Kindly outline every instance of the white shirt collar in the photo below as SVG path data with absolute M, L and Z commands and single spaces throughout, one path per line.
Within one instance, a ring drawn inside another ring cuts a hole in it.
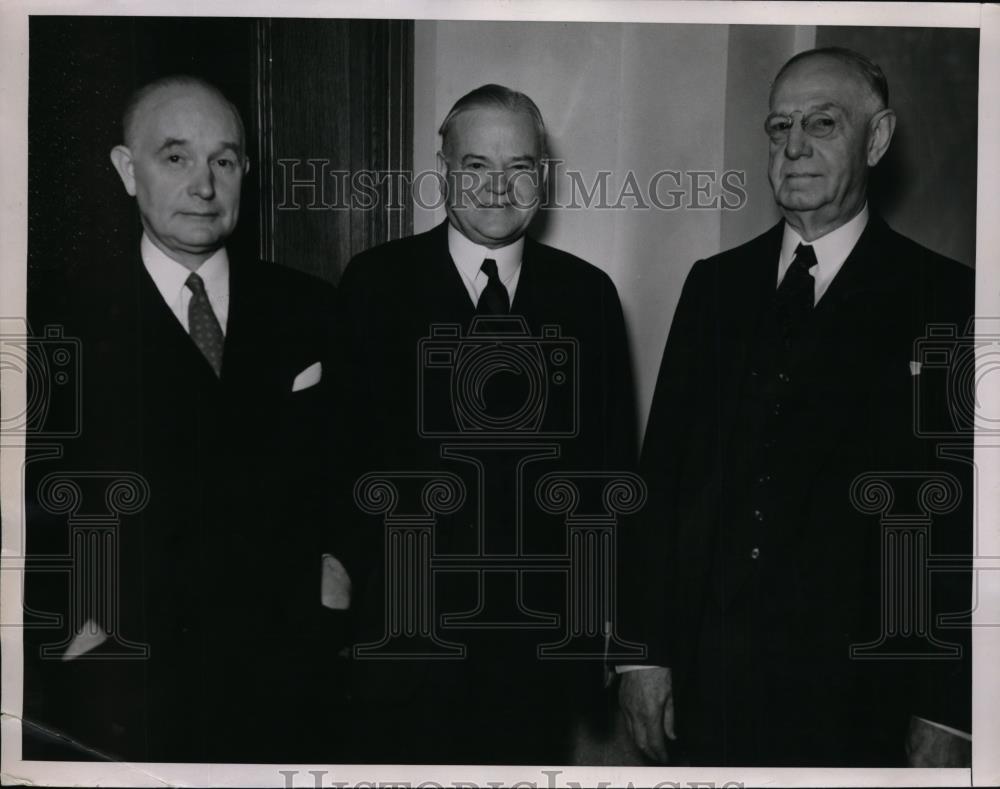
M 861 211 L 851 220 L 823 236 L 811 242 L 805 242 L 795 229 L 785 222 L 778 271 L 779 286 L 794 257 L 796 248 L 800 243 L 812 246 L 817 258 L 817 264 L 811 271 L 815 281 L 815 302 L 818 303 L 852 251 L 868 223 L 869 213 L 866 202 Z
M 187 309 L 190 299 L 190 291 L 185 285 L 191 271 L 167 255 L 143 233 L 140 245 L 140 253 L 144 265 L 162 297 L 187 331 Z M 197 272 L 204 282 L 209 301 L 224 333 L 227 325 L 229 294 L 229 264 L 227 252 L 223 246 L 198 266 Z
M 491 258 L 497 262 L 499 277 L 508 292 L 511 303 L 513 302 L 521 268 L 524 244 L 523 236 L 507 246 L 493 249 L 477 244 L 466 237 L 449 222 L 448 227 L 448 248 L 452 259 L 461 276 L 472 301 L 476 303 L 489 278 L 480 270 L 484 259 Z

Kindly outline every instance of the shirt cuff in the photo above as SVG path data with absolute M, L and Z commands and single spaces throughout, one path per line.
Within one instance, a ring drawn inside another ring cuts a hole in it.
M 649 665 L 632 665 L 616 665 L 614 668 L 616 673 L 619 674 L 627 673 L 632 671 L 659 668 L 661 666 Z

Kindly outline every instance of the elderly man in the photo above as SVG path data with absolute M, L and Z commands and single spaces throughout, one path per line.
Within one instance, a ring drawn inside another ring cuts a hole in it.
M 634 464 L 634 403 L 623 319 L 616 288 L 601 269 L 525 236 L 544 190 L 545 130 L 539 110 L 529 97 L 497 85 L 485 85 L 460 98 L 441 125 L 440 173 L 447 190 L 447 220 L 428 232 L 370 250 L 351 261 L 339 286 L 353 402 L 345 410 L 352 432 L 353 479 L 375 470 L 404 488 L 405 477 L 460 479 L 463 502 L 457 511 L 436 514 L 430 561 L 437 564 L 422 604 L 435 638 L 393 640 L 392 583 L 403 583 L 401 566 L 384 571 L 381 545 L 369 545 L 367 563 L 377 570 L 367 575 L 361 551 L 345 562 L 354 587 L 363 647 L 356 652 L 355 672 L 366 760 L 437 763 L 563 763 L 569 756 L 571 726 L 583 699 L 600 700 L 599 663 L 539 658 L 539 645 L 559 642 L 567 626 L 566 582 L 555 559 L 567 553 L 566 527 L 560 518 L 541 519 L 535 486 L 546 471 L 625 471 Z M 398 519 L 431 504 L 402 499 L 389 512 Z M 542 360 L 545 378 L 535 390 L 524 359 Z M 380 523 L 370 519 L 362 530 L 376 543 Z
M 318 492 L 326 486 L 333 287 L 292 270 L 228 254 L 226 244 L 238 222 L 242 182 L 249 168 L 243 124 L 233 104 L 214 86 L 196 77 L 176 76 L 161 79 L 136 91 L 123 116 L 124 142 L 111 151 L 111 162 L 138 208 L 143 233 L 136 247 L 81 266 L 65 289 L 67 332 L 83 341 L 83 435 L 70 443 L 58 473 L 79 481 L 86 511 L 101 511 L 101 492 L 87 478 L 128 473 L 138 514 L 123 514 L 114 535 L 117 563 L 72 579 L 80 591 L 118 584 L 109 606 L 85 593 L 62 605 L 71 628 L 64 653 L 40 664 L 47 697 L 39 715 L 45 725 L 79 743 L 73 757 L 160 761 L 294 761 L 332 758 L 314 693 L 321 682 L 321 528 L 329 528 Z M 38 512 L 28 539 L 59 531 Z M 58 643 L 56 635 L 42 630 L 40 640 Z M 44 489 L 36 491 L 43 509 L 47 506 Z
M 653 761 L 696 764 L 841 766 L 969 763 L 968 645 L 959 659 L 932 645 L 964 641 L 954 630 L 931 633 L 905 655 L 890 642 L 879 645 L 882 610 L 903 578 L 881 578 L 885 534 L 877 516 L 853 487 L 863 474 L 886 475 L 899 490 L 892 514 L 918 514 L 925 504 L 907 485 L 949 474 L 966 482 L 956 513 L 932 523 L 932 552 L 956 555 L 969 552 L 971 487 L 964 464 L 939 460 L 934 442 L 917 436 L 914 427 L 915 342 L 934 324 L 949 324 L 962 333 L 973 308 L 973 272 L 893 232 L 869 207 L 865 198 L 869 173 L 889 148 L 896 121 L 882 70 L 858 53 L 832 47 L 798 54 L 783 66 L 773 83 L 765 129 L 769 142 L 769 176 L 783 220 L 761 237 L 695 265 L 685 284 L 665 349 L 640 462 L 651 496 L 637 529 L 630 568 L 639 585 L 622 614 L 634 621 L 625 631 L 650 646 L 650 666 L 620 666 L 619 696 L 629 729 L 642 752 Z M 968 575 L 948 595 L 948 576 L 934 573 L 931 612 L 902 607 L 889 614 L 934 623 L 939 614 L 969 609 Z

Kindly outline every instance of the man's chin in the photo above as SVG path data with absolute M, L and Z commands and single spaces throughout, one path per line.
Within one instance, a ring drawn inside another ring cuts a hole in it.
M 207 224 L 202 227 L 185 227 L 182 232 L 175 234 L 176 241 L 181 248 L 198 249 L 206 249 L 217 248 L 223 244 L 228 234 L 222 232 L 220 228 Z
M 821 196 L 815 194 L 807 190 L 793 189 L 783 189 L 779 192 L 777 201 L 778 205 L 785 210 L 801 212 L 806 211 L 814 211 L 819 209 L 825 205 L 828 201 Z
M 521 224 L 501 223 L 481 223 L 477 226 L 467 225 L 468 231 L 467 235 L 475 242 L 485 246 L 497 247 L 512 243 L 524 234 L 526 226 Z

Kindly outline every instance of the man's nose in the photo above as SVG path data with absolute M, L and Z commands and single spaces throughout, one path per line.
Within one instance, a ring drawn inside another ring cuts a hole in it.
M 788 132 L 788 136 L 785 147 L 785 155 L 789 158 L 796 159 L 802 156 L 809 156 L 811 153 L 811 146 L 810 139 L 801 125 L 801 123 L 793 123 Z
M 500 170 L 496 171 L 492 171 L 488 174 L 487 183 L 487 188 L 494 194 L 505 194 L 507 190 L 507 176 L 505 172 Z
M 198 166 L 192 174 L 191 180 L 189 184 L 189 192 L 192 194 L 207 200 L 212 198 L 215 192 L 214 185 L 215 177 L 210 165 L 207 163 Z

